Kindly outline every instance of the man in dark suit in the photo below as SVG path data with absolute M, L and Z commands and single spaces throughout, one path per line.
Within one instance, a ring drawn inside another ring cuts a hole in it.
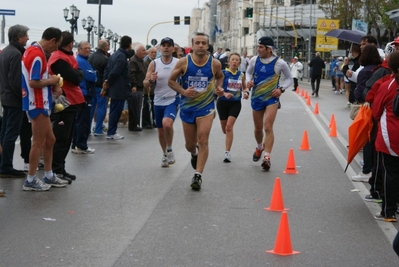
M 312 95 L 317 97 L 319 96 L 319 92 L 320 82 L 321 76 L 325 67 L 325 64 L 323 60 L 321 59 L 320 54 L 321 53 L 317 52 L 316 51 L 315 58 L 312 59 L 308 65 L 312 68 L 311 83 L 312 91 Z M 315 83 L 316 81 L 316 85 L 315 87 Z

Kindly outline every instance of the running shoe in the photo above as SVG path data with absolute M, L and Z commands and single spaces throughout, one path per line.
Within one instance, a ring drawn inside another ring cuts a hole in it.
M 32 182 L 28 182 L 26 179 L 23 185 L 23 190 L 26 191 L 46 191 L 50 189 L 52 185 L 44 183 L 35 176 L 35 177 Z
M 202 181 L 201 175 L 197 174 L 196 173 L 192 179 L 191 187 L 193 191 L 194 190 L 199 191 L 201 189 Z
M 253 156 L 253 161 L 255 162 L 259 161 L 260 158 L 262 154 L 263 149 L 260 149 L 256 148 L 254 153 Z
M 168 163 L 171 165 L 175 163 L 175 159 L 173 151 L 169 151 L 166 156 L 167 156 Z
M 270 157 L 269 156 L 265 156 L 262 161 L 261 167 L 265 170 L 268 171 L 270 169 L 271 165 Z
M 46 184 L 53 186 L 51 187 L 56 187 L 60 188 L 62 187 L 66 187 L 68 183 L 68 181 L 64 180 L 59 178 L 54 174 L 52 178 L 50 179 L 46 177 L 43 178 L 43 182 Z
M 168 157 L 165 155 L 163 155 L 162 160 L 161 167 L 169 167 Z
M 229 151 L 226 151 L 224 155 L 224 159 L 223 162 L 228 163 L 232 162 L 231 161 L 231 156 Z
M 395 215 L 389 216 L 385 216 L 381 213 L 383 212 L 377 212 L 374 217 L 377 220 L 388 222 L 394 222 L 398 221 L 396 220 L 396 216 Z

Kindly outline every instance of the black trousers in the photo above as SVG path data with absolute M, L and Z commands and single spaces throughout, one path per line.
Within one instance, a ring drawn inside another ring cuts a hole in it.
M 395 215 L 395 212 L 397 208 L 397 202 L 396 204 L 397 197 L 399 190 L 399 157 L 392 156 L 384 153 L 379 153 L 382 155 L 383 175 L 384 179 L 385 177 L 384 184 L 384 191 L 382 199 L 382 211 L 385 216 L 391 216 Z
M 298 78 L 293 78 L 294 85 L 294 89 L 296 92 L 298 85 Z
M 320 84 L 321 75 L 317 75 L 313 74 L 311 78 L 311 83 L 312 91 L 313 91 L 318 95 Z M 315 84 L 316 81 L 316 86 Z
M 20 138 L 21 156 L 24 160 L 24 163 L 29 163 L 29 157 L 31 146 L 32 129 L 31 124 L 28 119 L 28 118 L 25 111 L 24 113 L 20 132 Z
M 77 110 L 67 110 L 70 108 L 66 108 L 66 109 L 60 112 L 54 113 L 51 114 L 51 119 L 53 131 L 56 139 L 53 149 L 53 155 L 52 168 L 54 173 L 59 174 L 63 174 L 65 171 L 65 160 L 69 151 L 71 145 L 75 123 L 76 114 Z
M 144 94 L 143 107 L 142 117 L 142 121 L 143 127 L 150 126 L 155 126 L 154 119 L 154 105 L 153 101 L 154 99 L 154 95 L 152 95 Z M 150 107 L 149 101 L 151 103 L 151 109 Z
M 128 108 L 129 118 L 128 129 L 131 131 L 140 126 L 142 113 L 143 96 L 143 92 L 141 91 L 137 91 L 137 92 L 132 94 L 132 97 L 127 100 L 128 102 Z

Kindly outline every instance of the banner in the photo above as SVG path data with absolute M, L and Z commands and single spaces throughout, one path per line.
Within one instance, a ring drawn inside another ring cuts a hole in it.
M 321 19 L 320 17 L 317 22 L 316 38 L 316 42 L 315 51 L 324 52 L 329 52 L 332 50 L 337 50 L 338 48 L 338 40 L 337 38 L 329 37 L 324 36 L 326 33 L 334 29 L 339 29 L 339 20 Z
M 352 30 L 355 31 L 359 32 L 365 35 L 367 35 L 368 31 L 368 23 L 358 20 L 353 19 L 352 22 Z

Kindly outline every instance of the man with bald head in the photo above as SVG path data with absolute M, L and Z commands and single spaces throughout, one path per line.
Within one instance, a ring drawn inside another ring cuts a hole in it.
M 105 118 L 106 114 L 108 100 L 108 96 L 101 96 L 100 94 L 104 80 L 104 71 L 107 65 L 108 61 L 107 53 L 109 49 L 109 44 L 106 39 L 99 40 L 97 49 L 94 53 L 90 55 L 88 60 L 91 66 L 96 70 L 97 74 L 97 80 L 95 84 L 95 96 L 92 98 L 90 116 L 90 122 L 92 122 L 95 111 L 96 113 L 96 123 L 93 131 L 95 136 L 99 136 L 104 135 L 107 129 L 103 126 L 103 122 Z
M 129 77 L 131 85 L 132 91 L 132 98 L 128 100 L 129 122 L 128 127 L 129 131 L 142 131 L 141 118 L 142 114 L 141 113 L 143 101 L 143 95 L 144 87 L 143 82 L 145 78 L 147 69 L 144 63 L 144 59 L 146 55 L 146 51 L 143 45 L 140 45 L 135 48 L 136 54 L 130 59 L 129 66 Z

